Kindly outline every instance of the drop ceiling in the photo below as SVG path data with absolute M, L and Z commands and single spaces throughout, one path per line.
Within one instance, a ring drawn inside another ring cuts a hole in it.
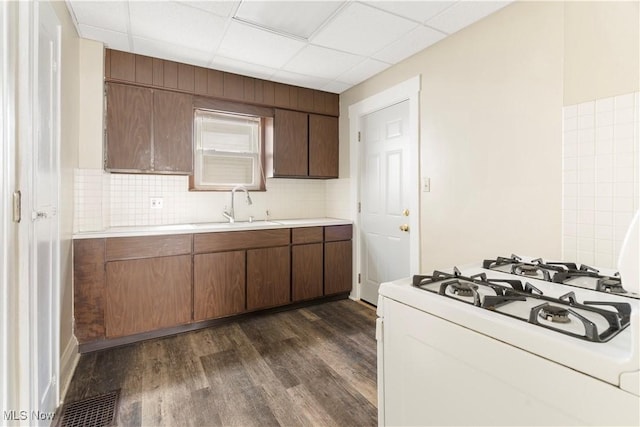
M 123 0 L 102 1 L 66 0 L 80 37 L 102 42 L 108 48 L 176 61 L 329 92 L 340 93 L 506 6 L 510 1 L 270 1 L 244 0 L 208 1 L 145 1 Z

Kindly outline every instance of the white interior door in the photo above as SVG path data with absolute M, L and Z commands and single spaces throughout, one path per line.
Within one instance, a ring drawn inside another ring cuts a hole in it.
M 32 157 L 32 236 L 31 257 L 32 297 L 32 375 L 34 397 L 37 409 L 42 412 L 53 412 L 57 405 L 57 385 L 59 350 L 59 234 L 57 213 L 58 209 L 59 165 L 59 83 L 60 29 L 59 22 L 51 6 L 43 2 L 38 4 L 36 87 L 34 105 L 34 143 Z
M 410 211 L 413 184 L 410 181 L 410 145 L 409 116 L 410 106 L 407 100 L 363 116 L 361 120 L 360 197 L 360 235 L 361 299 L 373 304 L 377 304 L 379 283 L 410 276 L 410 215 L 415 214 Z

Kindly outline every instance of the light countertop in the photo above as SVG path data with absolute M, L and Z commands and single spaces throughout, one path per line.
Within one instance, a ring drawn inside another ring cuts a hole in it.
M 241 221 L 234 223 L 221 222 L 199 223 L 164 225 L 113 227 L 98 231 L 82 232 L 74 233 L 73 239 L 80 239 L 106 238 L 119 237 L 148 236 L 158 235 L 185 234 L 237 231 L 244 231 L 269 229 L 345 225 L 352 224 L 351 220 L 338 219 L 332 218 L 312 218 L 308 219 L 294 219 L 272 220 L 268 221 L 262 220 L 258 220 L 251 222 L 245 221 Z

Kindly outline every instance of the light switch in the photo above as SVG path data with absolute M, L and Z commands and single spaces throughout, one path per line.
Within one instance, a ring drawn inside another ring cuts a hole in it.
M 425 177 L 424 179 L 423 177 L 423 192 L 430 192 L 430 179 L 429 177 Z

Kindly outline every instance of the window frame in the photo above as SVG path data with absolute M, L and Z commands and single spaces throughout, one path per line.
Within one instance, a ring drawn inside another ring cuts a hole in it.
M 251 156 L 258 156 L 257 163 L 257 170 L 253 172 L 257 174 L 257 183 L 255 186 L 247 187 L 250 191 L 266 191 L 265 159 L 266 133 L 267 122 L 269 118 L 261 115 L 232 111 L 223 110 L 206 106 L 200 106 L 194 105 L 194 111 L 193 116 L 194 126 L 193 143 L 194 169 L 193 174 L 189 176 L 189 191 L 231 191 L 237 184 L 224 184 L 204 185 L 196 180 L 197 163 L 200 155 L 208 150 L 198 149 L 197 145 L 197 113 L 201 111 L 229 116 L 256 118 L 259 122 L 259 132 L 258 149 L 257 153 Z M 222 152 L 221 156 L 229 155 L 229 157 L 233 157 L 233 152 Z M 248 155 L 237 157 L 250 157 Z

